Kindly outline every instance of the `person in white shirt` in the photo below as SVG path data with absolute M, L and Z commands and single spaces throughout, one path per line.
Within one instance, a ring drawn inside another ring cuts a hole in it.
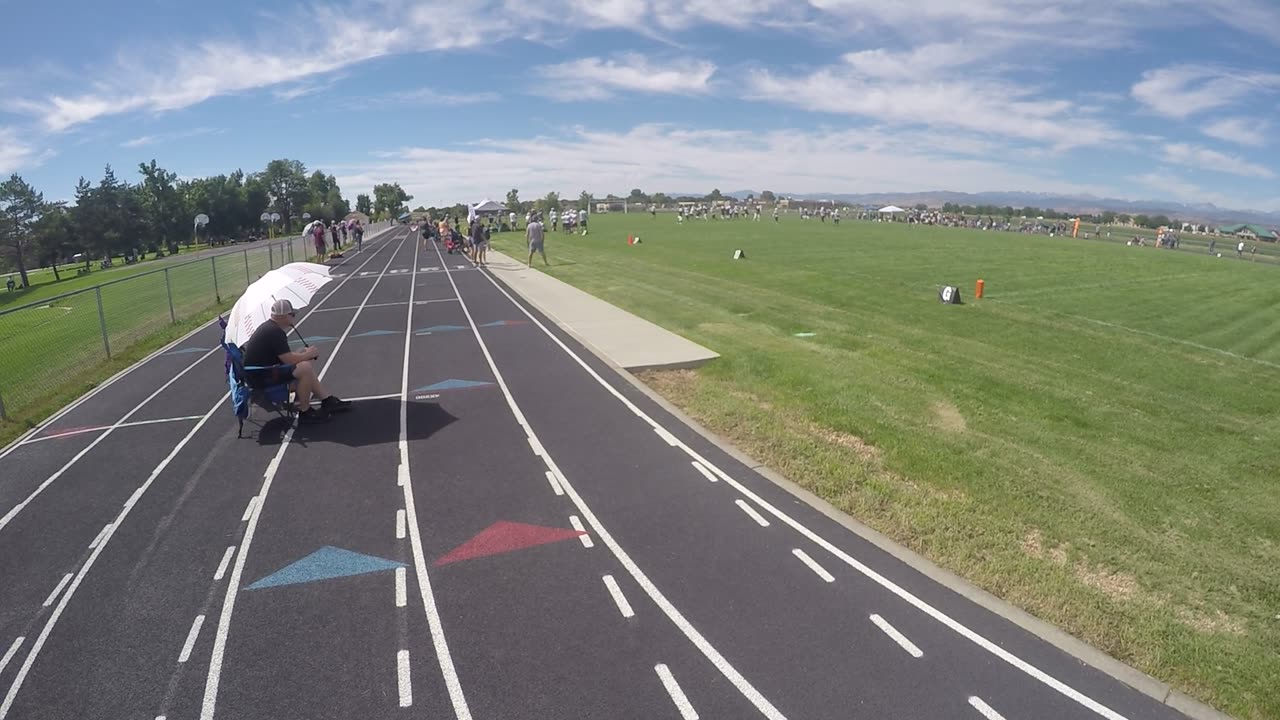
M 581 235 L 585 237 L 588 233 L 588 215 L 587 210 L 583 209 L 578 211 L 578 224 L 582 230 Z
M 549 217 L 552 227 L 554 233 L 558 228 L 558 214 L 556 210 L 552 209 L 549 213 Z
M 518 229 L 517 224 L 517 214 L 512 210 L 509 214 L 509 221 L 512 230 Z

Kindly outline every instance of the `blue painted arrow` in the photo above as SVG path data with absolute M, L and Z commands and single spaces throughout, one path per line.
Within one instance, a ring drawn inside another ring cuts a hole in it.
M 431 385 L 418 388 L 412 392 L 427 392 L 445 390 L 473 388 L 494 385 L 490 382 L 456 379 L 448 379 Z
M 324 580 L 390 570 L 405 566 L 401 563 L 330 546 L 324 546 L 318 550 L 251 584 L 245 589 L 254 590 Z
M 468 328 L 466 326 L 450 325 L 438 325 L 416 331 L 416 334 L 430 334 L 436 332 L 442 332 L 464 330 Z
M 483 324 L 479 327 L 496 327 L 516 325 L 524 324 L 526 321 L 515 320 L 517 321 L 502 320 L 492 322 Z
M 351 337 L 369 337 L 391 335 L 398 334 L 398 331 L 386 330 L 373 330 L 354 335 Z
M 202 348 L 196 348 L 186 348 L 178 350 L 175 350 L 165 353 L 165 355 L 176 355 L 208 352 L 208 349 Z

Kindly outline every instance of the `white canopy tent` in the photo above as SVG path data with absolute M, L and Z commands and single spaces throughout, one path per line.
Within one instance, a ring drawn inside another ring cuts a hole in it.
M 504 205 L 491 199 L 487 199 L 475 205 L 471 208 L 477 213 L 492 213 L 505 212 L 509 209 Z
M 904 209 L 894 205 L 890 205 L 880 209 L 878 212 L 890 214 L 906 212 Z

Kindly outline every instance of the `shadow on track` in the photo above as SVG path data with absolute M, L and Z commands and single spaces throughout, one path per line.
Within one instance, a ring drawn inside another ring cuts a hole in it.
M 352 447 L 361 447 L 384 444 L 396 444 L 399 440 L 399 416 L 400 400 L 396 398 L 360 401 L 350 412 L 335 414 L 327 424 L 299 426 L 294 434 L 293 443 L 306 446 L 310 443 L 335 443 Z M 408 436 L 409 441 L 425 439 L 459 419 L 434 402 L 409 402 L 407 408 Z M 263 422 L 254 437 L 259 445 L 279 445 L 293 421 L 288 418 L 276 416 Z

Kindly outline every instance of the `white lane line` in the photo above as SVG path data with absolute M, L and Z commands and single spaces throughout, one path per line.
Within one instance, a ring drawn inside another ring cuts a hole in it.
M 71 573 L 66 573 L 61 579 L 51 593 L 43 602 L 42 607 L 49 607 L 58 596 L 66 585 L 73 577 Z
M 399 700 L 399 707 L 411 707 L 412 701 L 411 672 L 409 650 L 400 650 L 397 654 L 397 665 Z
M 352 402 L 359 402 L 381 400 L 400 398 L 400 393 L 391 393 L 380 395 L 366 396 L 347 398 L 346 399 Z
M 395 569 L 395 599 L 396 607 L 405 607 L 407 604 L 407 570 L 403 567 L 399 567 Z
M 25 640 L 25 636 L 19 636 L 14 641 L 8 650 L 2 658 L 0 658 L 0 672 L 2 672 L 17 652 Z
M 718 478 L 699 462 L 695 460 L 690 463 L 697 470 L 709 481 L 714 483 L 718 482 Z
M 258 496 L 253 496 L 250 500 L 245 509 L 242 515 L 241 522 L 247 522 L 252 514 L 258 501 Z
M 409 526 L 411 545 L 417 582 L 441 673 L 457 720 L 471 720 L 471 713 L 454 664 L 432 588 L 420 533 L 414 489 L 408 478 L 410 465 L 407 418 L 409 397 L 409 376 L 413 319 L 413 302 L 417 281 L 411 283 L 409 308 L 406 314 L 406 332 L 402 368 L 398 447 L 400 454 L 400 465 L 403 471 L 402 486 Z M 417 267 L 421 243 L 415 243 L 414 266 Z
M 125 423 L 153 399 L 184 376 L 187 372 L 222 348 L 218 347 L 202 355 L 191 364 L 168 380 L 125 414 L 120 421 L 110 426 L 58 470 L 45 480 L 22 501 L 0 518 L 0 531 L 6 526 L 26 507 L 50 485 L 62 476 L 83 457 Z
M 740 508 L 758 524 L 762 527 L 769 527 L 770 525 L 769 521 L 762 516 L 751 506 L 741 499 L 736 499 L 735 504 Z
M 571 515 L 569 519 L 574 529 L 580 532 L 586 532 L 584 527 L 577 515 Z M 584 534 L 579 536 L 580 539 L 584 547 L 589 548 L 593 547 L 594 544 L 589 534 Z
M 93 549 L 100 543 L 102 539 L 111 528 L 111 524 L 107 523 L 100 532 L 91 543 L 89 546 L 89 549 Z
M 127 422 L 117 424 L 74 429 L 41 436 L 25 440 L 22 444 L 27 445 L 45 441 L 58 439 L 115 428 L 124 428 L 175 422 L 200 420 L 201 414 L 200 415 L 186 416 Z
M 658 426 L 653 428 L 656 434 L 671 446 L 677 446 L 678 442 L 674 435 L 662 427 Z
M 552 488 L 555 495 L 560 496 L 564 495 L 564 492 L 559 483 L 555 475 L 552 471 L 548 470 L 544 473 L 547 479 Z
M 794 555 L 807 565 L 811 570 L 825 581 L 829 583 L 834 582 L 834 577 L 806 553 L 801 549 L 797 548 L 792 551 Z
M 215 636 L 203 698 L 200 720 L 213 720 L 216 713 L 217 698 L 229 629 L 249 552 L 262 514 L 262 508 L 281 465 L 284 455 L 291 443 L 296 426 L 287 429 L 279 447 L 264 473 L 264 480 L 257 496 L 259 500 L 249 520 L 231 571 Z M 358 309 L 353 315 L 341 336 L 327 357 L 318 377 L 322 380 L 344 344 L 361 313 Z M 363 300 L 367 302 L 378 286 L 382 275 L 370 287 Z M 388 267 L 404 242 L 403 238 L 387 263 Z M 369 257 L 366 264 L 388 247 L 389 243 Z M 341 282 L 351 280 L 350 275 Z M 334 296 L 331 291 L 326 298 Z
M 340 307 L 326 308 L 322 310 L 318 310 L 315 312 L 335 312 L 356 310 L 360 306 L 346 306 L 344 307 Z M 407 304 L 403 302 L 390 302 L 388 303 L 372 303 L 365 306 L 367 308 L 401 306 Z
M 617 605 L 620 612 L 624 618 L 630 618 L 635 615 L 634 610 L 623 594 L 619 585 L 612 575 L 603 575 L 603 582 Z
M 972 696 L 968 698 L 969 704 L 981 713 L 988 720 L 1005 720 L 1005 718 L 992 708 L 980 698 L 976 696 Z
M 911 655 L 915 658 L 919 658 L 923 656 L 923 652 L 913 643 L 878 614 L 872 614 L 869 619 L 892 639 Z
M 545 454 L 545 451 L 535 436 L 529 435 L 527 439 L 530 446 L 534 454 L 541 457 Z
M 767 720 L 785 720 L 785 716 L 761 693 L 713 646 L 665 596 L 631 558 L 599 520 L 549 454 L 543 454 L 544 463 L 555 473 L 567 495 L 593 528 L 600 539 L 636 582 L 676 627 Z M 446 273 L 479 346 L 515 418 L 532 442 L 536 442 L 535 433 L 513 396 L 494 360 L 450 272 L 446 266 Z M 546 327 L 515 301 L 510 300 L 548 334 Z M 487 273 L 481 272 L 496 287 L 505 294 L 505 290 Z M 561 347 L 585 367 L 589 367 L 560 342 Z
M 184 663 L 188 661 L 206 616 L 202 614 L 196 616 L 191 627 L 179 657 L 179 663 Z
M 680 443 L 678 447 L 770 514 L 866 577 L 976 645 L 1029 676 L 1107 720 L 1127 720 L 1124 716 L 1087 696 L 1011 653 L 930 605 L 845 552 L 810 529 L 769 503 L 687 445 Z M 596 372 L 593 368 L 549 329 L 543 322 L 520 303 L 490 274 L 480 273 L 600 385 L 636 416 L 652 427 L 659 427 L 657 422 Z M 576 494 L 567 486 L 571 496 Z
M 683 720 L 698 720 L 699 716 L 669 669 L 666 664 L 659 664 L 654 667 L 656 672 L 668 694 L 679 711 Z
M 404 539 L 406 536 L 406 516 L 404 508 L 396 511 L 396 539 Z
M 232 545 L 226 549 L 214 576 L 214 581 L 220 581 L 224 576 L 227 568 L 236 550 L 236 546 Z

